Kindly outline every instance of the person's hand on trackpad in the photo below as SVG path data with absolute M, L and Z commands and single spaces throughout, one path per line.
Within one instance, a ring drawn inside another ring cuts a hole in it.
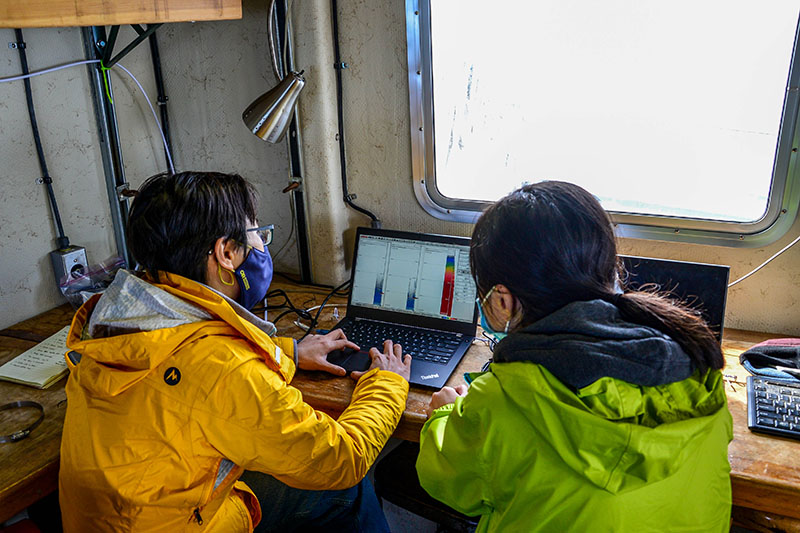
M 376 368 L 393 372 L 399 375 L 408 381 L 410 376 L 412 357 L 408 354 L 403 354 L 401 345 L 393 343 L 390 339 L 384 340 L 384 348 L 382 353 L 376 348 L 371 348 L 369 352 L 371 363 L 369 367 L 363 371 L 355 371 L 351 373 L 351 377 L 357 380 L 369 370 Z
M 309 335 L 297 344 L 298 367 L 305 370 L 321 370 L 339 376 L 344 376 L 349 372 L 334 362 L 336 358 L 328 358 L 328 353 L 346 350 L 358 354 L 359 346 L 348 340 L 341 329 L 336 329 L 324 335 Z
M 365 371 L 370 367 L 372 360 L 369 353 L 350 348 L 331 352 L 327 357 L 328 362 L 342 368 L 348 373 L 358 371 Z

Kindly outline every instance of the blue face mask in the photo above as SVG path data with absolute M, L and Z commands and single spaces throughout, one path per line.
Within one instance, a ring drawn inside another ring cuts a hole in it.
M 482 303 L 480 298 L 476 298 L 476 304 L 477 302 L 480 318 L 480 324 L 486 334 L 494 338 L 498 342 L 507 336 L 508 322 L 507 322 L 505 327 L 505 331 L 501 332 L 497 332 L 490 326 L 482 308 Z M 484 302 L 491 293 L 491 289 L 485 298 L 484 296 Z
M 273 266 L 272 259 L 267 248 L 263 251 L 253 247 L 250 250 L 244 262 L 235 271 L 235 276 L 239 283 L 240 293 L 238 301 L 241 305 L 247 309 L 251 309 L 265 298 L 273 276 Z

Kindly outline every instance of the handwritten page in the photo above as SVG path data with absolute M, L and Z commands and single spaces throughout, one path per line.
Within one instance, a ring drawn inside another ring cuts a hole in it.
M 30 349 L 24 352 L 0 367 L 0 379 L 22 384 L 28 385 L 42 389 L 47 388 L 69 371 L 65 361 L 64 355 L 67 350 L 66 343 L 69 325 Z

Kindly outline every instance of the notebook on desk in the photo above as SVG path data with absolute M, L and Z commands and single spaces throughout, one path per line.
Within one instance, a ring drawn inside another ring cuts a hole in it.
M 478 315 L 476 304 L 477 291 L 470 272 L 469 259 L 469 238 L 366 228 L 359 228 L 357 232 L 346 317 L 335 327 L 343 329 L 348 339 L 360 346 L 360 351 L 345 350 L 329 354 L 328 360 L 350 371 L 366 370 L 371 362 L 368 352 L 371 346 L 383 350 L 383 341 L 388 338 L 402 345 L 404 352 L 412 355 L 410 383 L 438 389 L 444 385 L 470 346 L 476 333 Z

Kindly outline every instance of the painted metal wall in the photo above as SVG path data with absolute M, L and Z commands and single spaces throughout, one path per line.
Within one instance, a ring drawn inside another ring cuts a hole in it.
M 277 225 L 273 254 L 287 241 L 291 230 L 290 197 L 279 192 L 288 182 L 287 144 L 270 145 L 251 135 L 240 121 L 241 113 L 251 100 L 274 85 L 266 41 L 266 2 L 245 1 L 243 20 L 170 24 L 162 26 L 158 31 L 170 115 L 175 163 L 177 170 L 211 170 L 240 173 L 255 184 L 261 196 L 260 221 Z M 21 82 L 0 83 L 0 329 L 63 303 L 54 281 L 48 253 L 55 248 L 55 234 L 44 187 L 34 181 L 40 176 Z M 105 187 L 87 67 L 77 67 L 32 79 L 33 93 L 44 148 L 67 235 L 74 244 L 85 246 L 91 263 L 102 261 L 116 252 Z M 166 169 L 162 145 L 149 108 L 133 82 L 122 73 L 111 71 L 127 180 L 135 189 L 146 177 Z M 84 58 L 79 28 L 24 29 L 29 66 L 33 70 Z M 140 81 L 155 105 L 156 94 L 147 42 L 121 61 Z M 13 30 L 0 28 L 0 78 L 20 73 L 18 53 L 5 45 L 14 40 Z M 294 236 L 275 265 L 283 272 L 298 272 Z M 136 34 L 128 27 L 121 30 L 116 49 L 120 50 Z

